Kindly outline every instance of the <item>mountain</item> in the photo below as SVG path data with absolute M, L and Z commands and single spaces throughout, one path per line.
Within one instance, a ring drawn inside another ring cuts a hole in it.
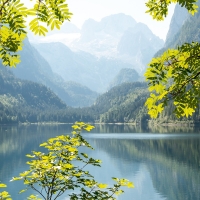
M 73 32 L 73 28 L 70 34 L 66 32 L 65 34 L 60 34 L 52 32 L 52 35 L 45 38 L 36 43 L 44 43 L 60 42 L 67 46 L 72 50 L 78 52 L 86 52 L 98 58 L 104 58 L 112 60 L 116 60 L 120 62 L 127 63 L 133 66 L 138 73 L 143 74 L 143 72 L 151 58 L 164 44 L 163 40 L 153 34 L 151 30 L 146 25 L 141 23 L 137 23 L 132 17 L 121 13 L 115 14 L 102 18 L 102 20 L 98 22 L 93 19 L 89 19 L 85 21 L 81 29 Z
M 81 29 L 81 34 L 80 38 L 76 43 L 75 41 L 74 45 L 77 49 L 91 53 L 97 56 L 107 56 L 116 51 L 116 46 L 121 36 L 124 32 L 126 30 L 131 27 L 135 26 L 136 22 L 133 18 L 127 15 L 120 13 L 122 14 L 117 14 L 108 16 L 104 18 L 99 22 L 96 21 L 92 19 L 86 20 Z
M 64 123 L 73 123 L 76 121 L 81 121 L 90 122 L 94 120 L 93 113 L 89 114 L 87 109 L 75 108 L 69 107 L 57 96 L 50 89 L 45 86 L 41 84 L 30 81 L 20 79 L 15 77 L 15 75 L 7 68 L 1 65 L 0 66 L 0 120 L 0 124 L 27 123 L 57 122 Z M 77 86 L 77 91 L 79 88 Z
M 61 76 L 60 76 L 52 71 L 50 66 L 46 60 L 41 56 L 35 48 L 31 46 L 28 40 L 27 39 L 24 43 L 24 47 L 22 52 L 20 53 L 21 57 L 21 63 L 15 68 L 11 68 L 10 70 L 14 73 L 16 77 L 23 79 L 28 80 L 42 84 L 43 84 L 48 87 L 58 95 L 66 104 L 70 106 L 79 107 L 88 106 L 92 104 L 96 98 L 98 94 L 97 93 L 92 91 L 88 88 L 79 84 L 72 82 L 73 81 L 68 82 L 64 81 Z M 76 89 L 79 87 L 79 90 Z M 73 93 L 73 89 L 75 89 L 74 91 Z
M 124 32 L 118 44 L 117 49 L 120 55 L 126 55 L 130 57 L 136 61 L 138 61 L 145 66 L 149 63 L 155 52 L 163 46 L 163 40 L 154 35 L 151 31 L 145 24 L 141 23 L 137 23 L 133 28 L 130 28 Z M 140 70 L 144 71 L 145 67 Z
M 24 107 L 29 106 L 35 109 L 48 109 L 52 107 L 56 109 L 62 109 L 66 107 L 66 104 L 59 99 L 50 89 L 45 86 L 44 85 L 25 80 L 21 80 L 21 79 L 15 77 L 12 72 L 4 67 L 4 66 L 0 65 L 0 95 L 11 97 L 12 96 L 14 100 L 16 98 L 16 102 L 15 100 L 12 101 L 13 105 L 11 106 L 17 107 L 19 106 Z M 10 104 L 7 102 L 2 102 L 1 100 L 1 104 L 5 103 L 6 104 Z
M 101 40 L 106 36 L 104 35 L 115 37 L 120 37 L 123 33 L 125 31 L 129 28 L 135 26 L 136 22 L 132 17 L 121 13 L 120 14 L 116 14 L 105 17 L 99 22 L 95 21 L 96 20 L 90 19 L 86 20 L 83 25 L 81 31 L 81 36 L 79 42 L 82 43 L 93 40 Z
M 182 7 L 181 7 L 178 3 L 175 7 L 173 16 L 172 16 L 168 32 L 166 38 L 165 42 L 165 46 L 169 45 L 172 41 L 173 38 L 178 32 L 189 16 L 189 14 L 186 8 Z
M 120 71 L 117 75 L 111 82 L 109 86 L 109 88 L 111 88 L 115 86 L 119 85 L 123 83 L 130 82 L 136 82 L 140 80 L 141 78 L 137 72 L 136 70 L 128 68 L 123 68 L 125 69 L 121 69 Z
M 42 112 L 47 110 L 51 111 L 52 110 L 66 109 L 66 104 L 62 101 L 48 88 L 44 85 L 25 80 L 20 79 L 15 77 L 11 71 L 4 67 L 5 66 L 0 65 L 0 86 L 1 84 L 0 91 L 0 123 L 12 123 L 22 121 L 26 121 L 29 117 L 30 121 L 35 120 L 38 118 L 36 116 L 32 116 L 37 112 Z
M 194 16 L 190 15 L 186 9 L 177 4 L 175 8 L 174 13 L 171 20 L 169 30 L 167 34 L 167 35 L 164 47 L 159 50 L 155 53 L 155 57 L 160 55 L 169 48 L 176 48 L 186 42 L 187 43 L 196 42 L 200 42 L 200 38 L 199 33 L 200 33 L 199 29 L 200 25 L 200 8 L 199 10 Z M 200 2 L 198 1 L 197 3 L 199 7 L 200 6 Z
M 120 40 L 118 45 L 118 49 L 119 53 L 126 53 L 130 55 L 134 55 L 141 49 L 146 47 L 151 46 L 153 52 L 154 50 L 161 48 L 163 44 L 163 40 L 153 34 L 151 30 L 148 27 L 148 26 L 142 23 L 138 23 L 132 28 L 130 28 L 125 31 L 122 36 Z
M 80 39 L 74 42 L 72 47 L 76 47 L 76 49 L 88 52 L 97 56 L 98 57 L 107 57 L 119 60 L 134 65 L 136 70 L 140 73 L 142 73 L 146 67 L 146 65 L 157 50 L 158 50 L 162 47 L 164 43 L 161 39 L 154 35 L 151 31 L 146 25 L 142 23 L 138 23 L 130 16 L 123 14 L 115 14 L 104 18 L 99 22 L 92 19 L 87 20 L 82 26 Z
M 97 92 L 102 93 L 106 91 L 110 82 L 117 74 L 122 68 L 133 68 L 133 66 L 124 62 L 114 59 L 109 59 L 104 57 L 98 58 L 95 56 L 86 52 L 78 51 L 80 52 L 75 52 L 71 51 L 68 47 L 61 43 L 43 43 L 39 44 L 34 44 L 34 46 L 43 57 L 47 60 L 53 71 L 61 76 L 64 80 L 73 81 L 86 86 L 92 90 Z
M 200 42 L 200 8 L 199 8 L 197 13 L 194 16 L 190 15 L 185 22 L 173 39 L 172 43 L 170 45 L 172 46 L 173 42 L 176 45 L 180 45 L 186 42 L 190 42 L 188 43 L 195 42 Z M 200 6 L 200 2 L 198 0 L 197 5 Z

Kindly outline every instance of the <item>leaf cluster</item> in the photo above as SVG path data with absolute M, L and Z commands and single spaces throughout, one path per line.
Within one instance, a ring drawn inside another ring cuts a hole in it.
M 32 8 L 28 8 L 19 0 L 4 0 L 0 2 L 0 19 L 1 23 L 0 28 L 0 57 L 2 60 L 3 65 L 7 66 L 14 67 L 20 62 L 20 58 L 17 52 L 22 49 L 23 44 L 23 40 L 25 39 L 27 34 L 25 30 L 26 28 L 26 19 L 31 17 L 31 21 L 29 24 L 29 29 L 34 33 L 40 35 L 45 35 L 48 31 L 48 26 L 52 30 L 55 28 L 60 29 L 60 27 L 65 20 L 69 20 L 72 14 L 69 12 L 68 7 L 65 0 L 53 1 L 55 0 L 34 0 L 33 4 L 34 4 Z
M 9 193 L 7 191 L 4 191 L 0 192 L 0 200 L 12 200 Z M 4 188 L 8 186 L 6 184 L 0 183 L 0 188 Z
M 169 5 L 173 3 L 177 3 L 181 5 L 181 6 L 186 8 L 190 14 L 194 15 L 197 11 L 198 7 L 196 4 L 197 0 L 148 0 L 148 3 L 147 1 L 146 5 L 148 9 L 146 12 L 147 13 L 149 13 L 153 18 L 154 19 L 159 20 L 157 21 L 162 21 L 166 17 L 168 13 L 168 9 Z
M 145 74 L 146 79 L 149 83 L 149 89 L 151 93 L 145 104 L 149 111 L 150 117 L 157 118 L 158 114 L 162 112 L 164 108 L 168 103 L 170 101 L 172 101 L 175 107 L 174 112 L 178 118 L 179 117 L 185 116 L 187 117 L 192 115 L 197 107 L 199 102 L 200 94 L 199 89 L 200 83 L 199 79 L 200 71 L 200 43 L 192 43 L 190 44 L 186 43 L 176 49 L 169 49 L 165 52 L 159 57 L 151 59 L 153 60 L 149 63 L 149 67 Z
M 101 161 L 90 157 L 85 153 L 78 152 L 80 147 L 86 147 L 92 149 L 91 145 L 82 137 L 81 132 L 82 130 L 91 131 L 94 127 L 94 126 L 80 122 L 76 122 L 73 126 L 72 136 L 67 135 L 63 135 L 51 138 L 46 142 L 40 145 L 41 146 L 47 149 L 47 153 L 33 151 L 32 154 L 28 154 L 27 157 L 32 158 L 32 160 L 26 163 L 30 166 L 30 169 L 19 174 L 19 177 L 13 177 L 12 181 L 13 180 L 23 180 L 27 187 L 19 193 L 24 192 L 30 188 L 34 190 L 44 199 L 56 199 L 62 195 L 67 191 L 69 196 L 71 200 L 82 199 L 89 199 L 93 200 L 100 199 L 116 199 L 113 195 L 117 195 L 124 192 L 120 190 L 121 186 L 134 187 L 132 183 L 125 179 L 112 178 L 116 182 L 113 187 L 108 187 L 107 184 L 98 183 L 90 173 L 89 171 L 85 170 L 86 165 L 100 166 Z M 28 197 L 31 199 L 38 199 L 36 196 L 32 195 Z M 77 188 L 80 193 L 77 193 Z M 69 192 L 74 190 L 76 192 Z M 75 162 L 77 165 L 76 167 Z

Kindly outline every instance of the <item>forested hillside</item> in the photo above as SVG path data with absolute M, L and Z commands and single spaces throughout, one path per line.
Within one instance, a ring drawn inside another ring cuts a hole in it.
M 36 83 L 29 81 L 21 80 L 15 77 L 9 70 L 5 68 L 1 65 L 0 68 L 0 108 L 1 106 L 0 113 L 1 111 L 0 123 L 6 123 L 21 122 L 19 121 L 25 122 L 26 120 L 33 121 L 38 119 L 30 117 L 33 113 L 41 112 L 46 110 L 65 109 L 67 105 L 59 99 L 52 91 L 45 86 L 41 84 Z
M 99 113 L 99 121 L 105 123 L 116 123 L 120 122 L 122 123 L 140 121 L 144 121 L 148 118 L 144 104 L 145 101 L 148 93 L 147 88 L 147 84 L 145 83 L 140 82 L 137 82 L 133 83 L 124 83 L 119 86 L 117 86 L 113 88 L 99 97 L 96 101 L 94 106 L 91 107 L 91 109 L 94 109 L 96 113 Z

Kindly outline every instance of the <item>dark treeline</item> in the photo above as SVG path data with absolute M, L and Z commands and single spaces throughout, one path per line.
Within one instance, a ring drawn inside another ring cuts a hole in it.
M 147 84 L 142 82 L 124 83 L 111 89 L 98 97 L 93 106 L 82 108 L 73 108 L 68 106 L 63 102 L 49 89 L 44 85 L 15 78 L 13 74 L 8 70 L 0 70 L 0 124 L 27 123 L 52 122 L 65 123 L 73 123 L 76 121 L 108 123 L 146 123 L 150 119 L 147 113 L 147 111 L 144 105 L 149 93 L 147 89 Z M 165 110 L 156 121 L 156 123 L 168 123 L 178 119 L 173 114 L 174 107 L 171 103 Z M 200 118 L 199 108 L 194 115 L 189 120 L 198 123 Z M 182 120 L 187 120 L 183 118 Z
M 96 122 L 103 122 L 107 123 L 116 122 L 131 122 L 142 118 L 144 112 L 145 114 L 144 104 L 147 92 L 147 88 L 146 84 L 137 82 L 133 83 L 125 83 L 120 86 L 116 86 L 104 94 L 97 98 L 96 103 L 90 107 L 80 108 L 74 108 L 66 106 L 53 92 L 46 87 L 40 84 L 34 83 L 30 81 L 24 81 L 17 79 L 9 72 L 5 75 L 5 70 L 4 73 L 0 73 L 0 124 L 23 123 L 28 122 L 32 123 L 45 122 L 74 123 L 75 121 Z

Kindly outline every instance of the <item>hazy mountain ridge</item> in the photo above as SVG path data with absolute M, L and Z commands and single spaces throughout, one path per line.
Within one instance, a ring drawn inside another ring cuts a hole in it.
M 186 42 L 199 41 L 200 41 L 199 32 L 199 12 L 197 12 L 194 16 L 190 15 L 186 9 L 178 4 L 177 4 L 175 8 L 174 13 L 171 20 L 169 29 L 167 35 L 165 43 L 163 48 L 162 48 L 155 53 L 154 57 L 156 57 L 160 55 L 169 48 L 176 48 Z M 196 2 L 200 5 L 200 1 Z
M 97 56 L 100 57 L 104 56 L 123 61 L 128 63 L 134 65 L 136 70 L 140 73 L 142 73 L 146 67 L 146 65 L 150 60 L 152 55 L 162 47 L 165 42 L 159 38 L 152 33 L 150 29 L 146 25 L 142 23 L 138 23 L 131 17 L 124 14 L 116 14 L 103 18 L 99 23 L 91 19 L 87 20 L 84 24 L 81 31 L 81 36 L 79 40 L 74 43 L 74 47 L 76 46 L 77 49 L 88 52 Z M 142 47 L 139 51 L 137 48 L 137 54 L 132 54 L 131 50 L 142 45 Z M 132 45 L 130 51 L 123 51 L 121 47 L 123 46 L 124 50 L 128 43 L 128 46 Z M 130 31 L 131 30 L 131 34 L 128 34 Z
M 22 52 L 21 53 L 21 63 L 15 68 L 11 68 L 10 70 L 19 78 L 43 84 L 48 87 L 58 95 L 67 105 L 72 106 L 79 107 L 88 106 L 92 104 L 95 100 L 98 94 L 97 93 L 92 91 L 88 88 L 79 84 L 65 81 L 57 74 L 53 72 L 50 66 L 46 60 L 40 55 L 36 49 L 31 46 L 28 40 L 26 40 L 24 44 L 24 47 Z M 83 90 L 84 92 L 79 93 L 75 92 L 73 92 L 73 85 L 77 87 L 81 87 L 79 91 Z M 70 87 L 68 86 L 71 85 Z
M 156 51 L 163 46 L 163 40 L 154 35 L 147 25 L 142 23 L 138 23 L 130 16 L 123 14 L 116 14 L 103 18 L 100 22 L 90 19 L 85 22 L 80 33 L 81 35 L 79 40 L 74 41 L 73 45 L 78 51 L 73 51 L 68 47 L 62 43 L 55 42 L 53 43 L 47 43 L 33 44 L 34 46 L 50 65 L 53 71 L 61 76 L 65 81 L 74 81 L 86 86 L 92 90 L 101 93 L 105 92 L 109 86 L 109 84 L 119 72 L 122 68 L 128 68 L 135 69 L 138 73 L 143 74 L 147 64 L 149 62 Z
M 92 90 L 101 93 L 106 91 L 110 82 L 117 74 L 122 68 L 133 68 L 133 66 L 118 60 L 110 59 L 104 57 L 98 58 L 93 55 L 86 52 L 75 52 L 71 51 L 68 47 L 61 43 L 42 43 L 40 44 L 34 44 L 35 47 L 43 57 L 47 60 L 53 71 L 59 74 L 64 80 L 73 81 L 81 84 L 86 86 Z
M 121 69 L 119 73 L 117 75 L 111 82 L 109 85 L 109 89 L 110 89 L 115 86 L 117 86 L 123 83 L 132 82 L 136 82 L 142 80 L 142 77 L 140 77 L 136 70 L 128 68 L 125 68 Z
M 146 69 L 146 65 L 149 63 L 153 56 L 156 51 L 163 46 L 163 40 L 159 39 L 158 37 L 154 35 L 146 25 L 141 23 L 137 23 L 134 28 L 130 28 L 124 32 L 118 44 L 117 49 L 119 53 L 119 55 L 123 55 L 122 56 L 126 55 L 130 57 L 130 62 L 134 63 L 136 70 L 141 73 Z M 139 63 L 140 68 L 138 68 L 138 64 L 135 63 L 135 62 Z M 125 57 L 124 60 L 126 59 Z
M 105 57 L 114 60 L 118 60 L 122 62 L 127 63 L 135 67 L 135 68 L 139 73 L 143 73 L 146 68 L 147 63 L 150 61 L 151 56 L 163 46 L 164 42 L 159 37 L 155 36 L 149 28 L 144 24 L 138 23 L 130 16 L 120 13 L 121 14 L 116 14 L 105 17 L 99 22 L 92 19 L 86 20 L 81 29 L 80 32 L 77 31 L 75 38 L 72 42 L 70 36 L 69 38 L 66 32 L 66 38 L 56 33 L 54 35 L 54 41 L 63 43 L 73 50 L 87 52 L 99 58 Z M 134 47 L 143 46 L 138 51 L 138 52 L 134 54 L 129 51 L 124 51 L 119 47 L 123 46 L 126 47 L 127 43 L 132 45 L 132 50 Z M 135 40 L 133 40 L 132 34 L 124 36 L 129 29 L 131 29 L 135 36 Z M 51 43 L 53 41 L 51 37 L 47 37 L 42 41 Z M 137 39 L 142 36 L 140 40 Z M 78 37 L 77 34 L 81 34 Z M 126 40 L 122 39 L 126 37 Z M 67 42 L 68 39 L 71 42 Z
M 168 32 L 166 38 L 165 42 L 165 46 L 169 45 L 172 42 L 173 38 L 179 31 L 189 16 L 190 15 L 187 10 L 188 9 L 186 9 L 182 7 L 178 4 L 177 4 L 174 10 L 174 13 L 171 19 L 171 20 Z

